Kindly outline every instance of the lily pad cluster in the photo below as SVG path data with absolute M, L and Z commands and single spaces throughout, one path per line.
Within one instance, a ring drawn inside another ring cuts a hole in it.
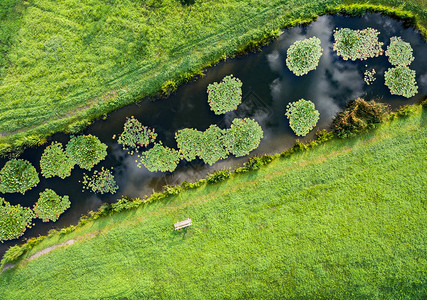
M 100 171 L 95 170 L 92 176 L 88 176 L 87 174 L 84 174 L 82 183 L 84 189 L 92 190 L 95 193 L 103 194 L 108 193 L 114 194 L 118 188 L 118 186 L 111 171 L 102 167 Z
M 368 70 L 368 68 L 364 73 L 364 81 L 367 85 L 371 85 L 376 79 L 375 77 L 376 71 L 375 69 Z
M 63 179 L 71 175 L 71 172 L 74 166 L 74 165 L 64 151 L 62 143 L 58 142 L 53 142 L 52 144 L 45 148 L 40 161 L 41 174 L 46 178 L 57 176 Z
M 66 146 L 66 155 L 70 158 L 72 165 L 77 164 L 82 168 L 87 170 L 91 170 L 94 166 L 105 158 L 107 154 L 107 145 L 101 142 L 98 138 L 90 134 L 88 135 L 73 136 L 70 140 Z
M 415 79 L 416 74 L 415 70 L 411 70 L 408 66 L 396 66 L 398 67 L 391 68 L 386 71 L 384 75 L 385 79 L 385 85 L 389 87 L 391 94 L 405 96 L 403 97 L 409 98 L 417 94 L 418 90 L 417 83 Z
M 237 118 L 233 120 L 231 127 L 227 130 L 226 135 L 225 142 L 225 146 L 228 151 L 237 157 L 248 155 L 250 151 L 254 150 L 259 146 L 260 142 L 263 137 L 263 131 L 260 125 L 254 120 L 248 118 L 242 119 Z
M 340 56 L 345 60 L 351 59 L 353 61 L 358 59 L 363 60 L 370 58 L 377 57 L 383 54 L 383 50 L 382 47 L 383 43 L 378 41 L 378 36 L 380 33 L 376 29 L 368 28 L 361 30 L 354 30 L 347 28 L 342 28 L 334 31 L 334 40 L 333 49 Z
M 285 114 L 289 120 L 290 126 L 297 136 L 304 136 L 308 134 L 316 125 L 319 119 L 319 112 L 315 108 L 314 103 L 308 100 L 300 99 L 300 100 L 288 104 L 287 109 Z
M 410 43 L 405 42 L 399 37 L 394 36 L 390 38 L 390 44 L 385 52 L 386 57 L 387 56 L 390 63 L 395 66 L 407 66 L 411 64 L 414 59 L 413 50 Z
M 150 172 L 154 172 L 158 171 L 165 172 L 167 171 L 171 172 L 175 170 L 179 162 L 182 158 L 182 154 L 178 151 L 174 149 L 167 147 L 163 146 L 161 142 L 154 144 L 153 148 L 150 149 L 144 152 L 140 155 L 140 163 L 138 163 L 138 167 L 141 167 L 141 164 L 145 166 Z
M 43 222 L 53 221 L 57 221 L 60 215 L 66 210 L 70 207 L 70 201 L 68 196 L 62 196 L 64 197 L 59 196 L 56 192 L 50 189 L 47 189 L 39 194 L 39 198 L 35 205 L 33 209 L 35 213 L 35 216 L 43 220 Z
M 147 147 L 149 144 L 154 142 L 157 137 L 157 133 L 155 133 L 154 129 L 150 129 L 150 128 L 141 124 L 138 120 L 132 116 L 127 119 L 124 125 L 124 130 L 119 136 L 117 142 L 122 145 L 124 150 L 129 150 L 130 154 L 133 155 L 134 151 L 140 148 Z
M 301 41 L 297 41 L 291 45 L 287 52 L 286 65 L 295 75 L 300 76 L 307 74 L 310 70 L 315 70 L 318 65 L 320 58 L 322 54 L 321 42 L 319 38 L 315 37 L 312 37 Z
M 186 160 L 190 161 L 198 157 L 203 160 L 206 164 L 212 165 L 219 160 L 227 158 L 230 153 L 238 157 L 247 155 L 251 151 L 258 147 L 263 134 L 261 126 L 254 120 L 247 118 L 243 119 L 235 118 L 232 123 L 231 128 L 227 129 L 222 129 L 215 125 L 211 125 L 206 131 L 200 131 L 188 128 L 180 130 L 174 135 L 181 153 Z
M 0 242 L 7 240 L 15 239 L 20 237 L 25 232 L 26 228 L 31 227 L 31 222 L 34 217 L 34 213 L 30 208 L 22 207 L 18 204 L 19 205 L 12 205 L 8 202 L 1 198 L 0 199 Z
M 36 186 L 40 182 L 39 177 L 37 172 L 35 168 L 31 163 L 26 160 L 20 159 L 13 159 L 8 161 L 0 171 L 0 192 L 5 193 L 13 193 L 18 192 L 23 194 L 27 191 Z
M 218 115 L 223 114 L 229 111 L 235 110 L 241 102 L 242 98 L 242 83 L 240 79 L 236 78 L 231 74 L 223 78 L 221 82 L 216 82 L 209 84 L 207 88 L 208 98 L 208 102 L 210 106 L 214 113 Z

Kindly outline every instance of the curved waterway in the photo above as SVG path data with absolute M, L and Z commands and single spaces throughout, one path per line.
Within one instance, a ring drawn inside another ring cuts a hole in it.
M 254 150 L 250 155 L 278 153 L 293 145 L 297 137 L 292 132 L 284 115 L 287 103 L 303 98 L 314 102 L 320 113 L 320 118 L 317 128 L 328 128 L 334 115 L 345 107 L 346 103 L 359 97 L 378 100 L 389 104 L 395 109 L 402 105 L 415 103 L 427 94 L 427 45 L 419 34 L 411 28 L 405 28 L 402 22 L 376 14 L 368 14 L 360 18 L 337 16 L 323 16 L 308 26 L 289 29 L 284 31 L 279 38 L 264 48 L 261 52 L 249 54 L 243 57 L 228 60 L 208 69 L 206 76 L 182 86 L 170 98 L 153 101 L 146 99 L 111 113 L 106 120 L 98 120 L 82 133 L 97 135 L 108 147 L 108 155 L 104 161 L 97 165 L 94 169 L 114 167 L 114 174 L 120 188 L 115 195 L 96 195 L 88 191 L 82 192 L 81 180 L 84 171 L 79 168 L 74 169 L 71 176 L 63 180 L 56 178 L 46 179 L 40 176 L 41 181 L 38 186 L 24 195 L 18 194 L 8 194 L 0 195 L 12 204 L 32 207 L 38 198 L 38 194 L 46 188 L 51 188 L 61 195 L 70 195 L 71 207 L 55 222 L 44 223 L 38 219 L 34 219 L 34 226 L 26 231 L 25 235 L 19 239 L 0 244 L 0 256 L 9 247 L 28 238 L 46 234 L 52 228 L 58 229 L 78 222 L 79 218 L 91 210 L 97 210 L 103 202 L 113 202 L 122 195 L 140 197 L 161 190 L 163 186 L 179 184 L 185 180 L 193 182 L 216 170 L 241 165 L 248 157 L 236 158 L 232 157 L 211 166 L 205 165 L 199 159 L 191 162 L 182 161 L 174 173 L 152 173 L 144 168 L 137 168 L 135 161 L 136 157 L 131 157 L 112 139 L 112 135 L 121 133 L 126 117 L 133 115 L 145 125 L 155 129 L 164 145 L 175 147 L 174 133 L 180 129 L 189 127 L 204 131 L 212 123 L 224 128 L 229 127 L 235 117 L 250 117 L 258 121 L 264 130 L 264 136 L 258 149 Z M 354 29 L 374 28 L 380 31 L 379 40 L 384 43 L 383 50 L 389 43 L 389 37 L 400 36 L 413 47 L 415 60 L 409 67 L 416 70 L 416 78 L 419 86 L 418 93 L 415 97 L 408 99 L 398 96 L 392 96 L 384 83 L 384 72 L 391 66 L 385 56 L 356 62 L 342 60 L 332 51 L 333 29 L 347 27 Z M 218 81 L 230 73 L 242 80 L 243 101 L 236 111 L 217 116 L 209 109 L 206 91 L 208 84 Z M 301 77 L 294 76 L 285 65 L 286 51 L 293 42 L 313 36 L 320 38 L 324 50 L 317 69 Z M 30 160 L 40 173 L 39 160 L 46 146 L 26 150 L 19 158 Z M 368 68 L 377 70 L 376 81 L 368 87 L 363 80 L 363 73 Z M 66 143 L 70 136 L 58 134 L 49 139 Z M 314 135 L 315 129 L 302 140 L 312 139 Z M 7 162 L 2 159 L 0 166 Z

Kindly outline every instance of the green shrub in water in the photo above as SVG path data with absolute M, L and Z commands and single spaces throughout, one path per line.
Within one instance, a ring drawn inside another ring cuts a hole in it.
M 413 54 L 413 50 L 410 44 L 404 41 L 399 37 L 394 36 L 390 38 L 390 44 L 385 52 L 385 55 L 388 56 L 388 59 L 391 64 L 397 66 L 407 66 L 411 64 L 414 59 Z
M 312 37 L 301 41 L 297 41 L 291 45 L 287 52 L 286 65 L 295 75 L 300 76 L 307 74 L 310 70 L 315 70 L 318 65 L 320 58 L 322 55 L 321 41 L 316 37 Z
M 177 142 L 177 145 L 180 151 L 183 155 L 186 160 L 189 161 L 194 160 L 201 152 L 203 132 L 195 129 L 189 128 L 185 128 L 175 133 L 175 138 Z
M 417 84 L 415 80 L 415 70 L 411 70 L 408 66 L 398 66 L 397 67 L 391 68 L 386 71 L 384 75 L 385 79 L 385 85 L 389 87 L 391 94 L 396 95 L 400 95 L 408 98 L 412 97 L 417 94 L 418 90 Z
M 108 193 L 114 194 L 118 188 L 117 184 L 111 171 L 102 167 L 100 171 L 95 170 L 92 176 L 90 177 L 86 174 L 83 175 L 83 179 L 82 183 L 84 189 L 92 190 L 95 193 L 103 194 Z
M 37 172 L 34 166 L 29 162 L 25 160 L 21 159 L 13 159 L 8 161 L 0 171 L 0 191 L 4 193 L 12 193 L 19 192 L 23 194 L 28 190 L 36 186 L 40 182 L 39 177 Z
M 6 201 L 2 198 L 0 198 L 0 242 L 7 240 L 15 239 L 20 237 L 25 231 L 27 227 L 31 227 L 31 222 L 34 217 L 34 213 L 30 208 L 22 207 L 18 204 L 19 205 L 10 205 L 10 203 Z
M 62 143 L 57 142 L 53 142 L 52 144 L 46 147 L 41 157 L 40 164 L 41 171 L 42 175 L 46 178 L 57 176 L 63 179 L 71 175 L 71 171 L 74 166 L 70 159 L 64 152 Z
M 289 120 L 290 126 L 297 136 L 304 136 L 308 134 L 310 130 L 314 128 L 317 123 L 319 119 L 319 112 L 315 108 L 314 103 L 308 100 L 300 99 L 300 100 L 288 104 L 287 109 L 285 114 Z
M 78 165 L 84 169 L 91 170 L 94 166 L 105 158 L 107 154 L 107 146 L 103 143 L 96 137 L 92 135 L 81 135 L 79 136 L 73 136 L 70 140 L 66 146 L 66 154 L 70 159 L 72 163 Z
M 237 109 L 237 106 L 241 103 L 242 95 L 242 82 L 231 74 L 231 75 L 224 77 L 220 83 L 215 82 L 208 85 L 207 91 L 208 95 L 208 101 L 211 108 L 216 115 L 222 114 Z
M 57 221 L 60 215 L 66 210 L 70 207 L 70 202 L 69 197 L 65 195 L 65 196 L 61 197 L 54 191 L 50 189 L 47 189 L 39 194 L 39 199 L 35 204 L 33 209 L 35 213 L 36 217 L 37 217 L 43 220 L 43 222 L 53 221 Z
M 233 121 L 230 129 L 227 130 L 225 135 L 224 142 L 226 149 L 237 157 L 248 155 L 250 151 L 254 150 L 259 146 L 260 142 L 263 137 L 263 131 L 260 125 L 254 120 L 248 118 L 242 119 L 237 118 L 233 120 Z
M 154 172 L 158 171 L 165 172 L 167 171 L 171 172 L 175 170 L 179 162 L 182 158 L 182 154 L 178 151 L 164 146 L 160 143 L 155 143 L 154 147 L 147 151 L 143 152 L 140 156 L 141 160 L 137 167 L 141 167 L 141 164 L 145 166 L 150 172 Z
M 148 127 L 141 124 L 138 120 L 132 116 L 127 119 L 124 125 L 124 130 L 119 136 L 117 142 L 122 145 L 124 150 L 130 150 L 130 153 L 133 154 L 133 151 L 139 148 L 145 147 L 149 145 L 150 143 L 154 142 L 157 137 L 157 135 L 154 130 Z
M 368 28 L 361 30 L 354 30 L 347 28 L 342 28 L 334 31 L 334 39 L 333 50 L 337 52 L 337 55 L 341 56 L 345 60 L 349 59 L 354 60 L 358 59 L 363 60 L 370 58 L 376 57 L 383 54 L 382 47 L 383 43 L 378 41 L 379 32 L 372 28 Z

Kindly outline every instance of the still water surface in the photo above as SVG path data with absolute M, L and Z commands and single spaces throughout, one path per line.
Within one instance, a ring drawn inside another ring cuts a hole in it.
M 241 165 L 247 158 L 231 158 L 219 162 L 212 166 L 205 165 L 199 160 L 188 162 L 182 161 L 174 173 L 152 173 L 144 168 L 137 168 L 135 161 L 136 157 L 129 156 L 111 137 L 115 134 L 119 134 L 122 130 L 126 117 L 133 115 L 145 125 L 155 129 L 164 145 L 175 147 L 174 133 L 180 129 L 189 127 L 204 131 L 212 123 L 224 128 L 229 127 L 235 117 L 251 117 L 258 121 L 264 130 L 264 137 L 258 149 L 254 150 L 250 155 L 278 153 L 293 145 L 297 137 L 293 134 L 284 115 L 287 103 L 303 98 L 314 102 L 320 113 L 320 118 L 317 128 L 328 128 L 333 116 L 345 107 L 346 103 L 359 97 L 378 100 L 389 104 L 395 109 L 402 105 L 415 103 L 427 94 L 427 45 L 419 34 L 410 28 L 405 28 L 401 22 L 376 14 L 368 14 L 360 18 L 353 18 L 341 16 L 323 16 L 307 27 L 297 27 L 284 31 L 278 39 L 267 46 L 260 52 L 222 62 L 206 71 L 206 76 L 182 86 L 178 91 L 166 99 L 151 101 L 146 99 L 111 113 L 106 120 L 98 120 L 83 133 L 92 134 L 108 145 L 106 160 L 97 165 L 94 169 L 114 167 L 114 174 L 120 188 L 116 194 L 100 196 L 87 191 L 82 192 L 81 182 L 83 171 L 78 168 L 74 169 L 71 176 L 63 180 L 56 178 L 47 179 L 40 177 L 41 181 L 37 187 L 24 195 L 18 194 L 6 194 L 1 196 L 13 204 L 32 207 L 38 198 L 38 194 L 46 188 L 54 189 L 59 195 L 70 195 L 71 206 L 56 223 L 44 223 L 36 218 L 33 228 L 27 230 L 24 236 L 19 239 L 0 244 L 0 256 L 10 246 L 31 237 L 46 234 L 50 228 L 60 228 L 77 223 L 79 218 L 91 210 L 96 210 L 104 202 L 113 202 L 122 195 L 140 197 L 162 189 L 164 185 L 180 184 L 184 180 L 193 182 L 216 170 Z M 391 95 L 384 83 L 383 73 L 391 66 L 385 56 L 356 62 L 342 60 L 332 51 L 333 29 L 347 27 L 354 29 L 374 28 L 380 31 L 379 40 L 387 46 L 391 36 L 400 36 L 413 47 L 415 59 L 410 67 L 415 69 L 419 88 L 416 96 L 410 99 Z M 206 91 L 207 85 L 231 73 L 242 80 L 243 101 L 236 111 L 217 116 L 209 109 Z M 294 76 L 285 65 L 286 51 L 293 42 L 316 35 L 321 40 L 323 53 L 317 69 L 302 77 Z M 39 172 L 39 160 L 45 146 L 24 151 L 20 158 L 30 160 Z M 376 81 L 368 87 L 363 80 L 363 73 L 368 68 L 377 70 Z M 57 134 L 50 139 L 66 143 L 69 139 L 69 135 Z M 302 140 L 307 140 L 313 138 L 315 130 Z M 0 167 L 4 164 L 6 160 L 1 160 Z

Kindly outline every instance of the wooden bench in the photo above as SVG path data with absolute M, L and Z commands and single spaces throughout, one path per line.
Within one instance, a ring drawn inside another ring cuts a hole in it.
M 178 222 L 174 224 L 175 230 L 178 230 L 189 226 L 192 225 L 192 220 L 189 218 L 186 219 L 186 220 L 179 222 Z

